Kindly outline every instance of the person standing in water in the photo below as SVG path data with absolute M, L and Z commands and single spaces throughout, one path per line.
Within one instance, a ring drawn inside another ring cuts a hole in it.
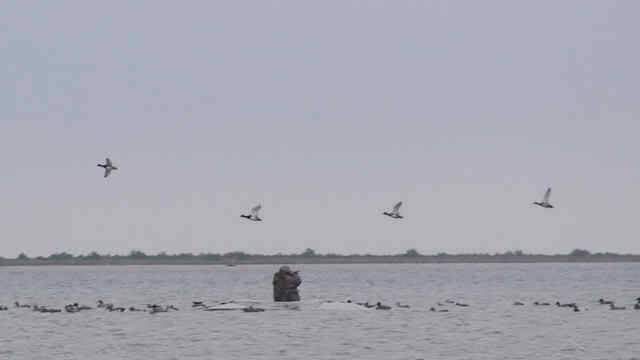
M 297 271 L 292 271 L 289 266 L 280 266 L 279 271 L 275 273 L 272 281 L 273 287 L 274 301 L 279 302 L 283 302 L 300 301 L 300 296 L 297 288 L 301 283 L 301 279 L 299 276 Z

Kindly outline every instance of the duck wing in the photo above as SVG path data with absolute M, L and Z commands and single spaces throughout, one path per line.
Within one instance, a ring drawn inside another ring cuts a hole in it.
M 105 166 L 104 177 L 105 178 L 107 178 L 111 172 L 112 170 L 112 168 L 107 166 L 106 168 Z
M 548 188 L 545 193 L 543 200 L 544 203 L 548 203 L 550 198 L 551 192 L 551 188 Z
M 108 158 L 105 159 L 105 164 L 109 167 L 113 166 L 112 165 L 112 161 Z
M 259 204 L 257 205 L 251 209 L 251 213 L 253 217 L 258 217 L 259 212 L 261 209 L 261 205 Z
M 393 213 L 397 215 L 399 215 L 399 211 L 401 206 L 402 206 L 403 202 L 401 201 L 397 203 L 393 208 L 392 213 Z

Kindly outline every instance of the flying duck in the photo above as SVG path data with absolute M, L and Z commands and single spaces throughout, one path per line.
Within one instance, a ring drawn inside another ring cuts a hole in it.
M 240 216 L 249 220 L 256 221 L 262 221 L 262 220 L 259 216 L 259 211 L 261 210 L 261 206 L 262 205 L 258 204 L 251 209 L 251 214 L 249 215 L 240 215 Z
M 542 202 L 533 202 L 533 204 L 540 206 L 544 208 L 554 208 L 554 206 L 549 203 L 549 201 L 551 193 L 551 188 L 548 188 L 546 191 L 544 196 Z
M 385 215 L 395 219 L 402 219 L 403 217 L 402 215 L 401 217 L 399 210 L 403 203 L 404 202 L 400 201 L 394 206 L 391 212 L 383 212 L 383 215 Z
M 114 166 L 113 167 L 112 161 L 108 158 L 105 159 L 105 164 L 97 164 L 98 167 L 100 167 L 104 168 L 104 178 L 108 177 L 112 170 L 117 170 L 118 168 Z

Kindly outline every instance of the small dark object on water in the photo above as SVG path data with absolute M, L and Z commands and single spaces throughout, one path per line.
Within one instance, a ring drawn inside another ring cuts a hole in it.
M 607 301 L 601 298 L 599 300 L 599 304 L 606 305 L 610 305 L 615 303 L 612 301 Z
M 539 302 L 535 301 L 534 304 L 536 306 L 550 306 L 550 303 L 546 302 Z
M 561 307 L 576 307 L 576 304 L 574 303 L 569 303 L 561 304 L 558 300 L 556 303 L 556 306 Z
M 244 312 L 263 312 L 266 310 L 261 308 L 256 308 L 252 306 L 250 306 L 248 307 L 243 309 Z
M 521 302 L 517 301 L 512 305 L 517 306 L 524 306 L 525 304 Z
M 462 307 L 466 307 L 470 306 L 468 304 L 456 302 L 455 305 L 458 306 Z
M 399 303 L 401 302 L 396 302 L 396 306 L 399 308 L 410 308 L 410 305 L 404 304 Z
M 376 305 L 375 309 L 378 310 L 389 310 L 392 308 L 389 306 L 381 304 L 381 302 L 377 302 Z
M 62 311 L 61 309 L 51 309 L 44 306 L 42 306 L 34 305 L 32 309 L 35 311 L 42 313 L 58 313 Z
M 434 312 L 449 312 L 449 310 L 445 309 L 441 309 L 437 310 L 433 307 L 432 306 L 429 310 L 429 311 Z
M 617 306 L 614 304 L 610 304 L 610 310 L 624 310 L 627 308 L 622 306 Z
M 375 304 L 370 304 L 367 302 L 363 302 L 365 303 L 357 303 L 357 305 L 363 306 L 367 308 L 372 308 L 376 306 Z
M 109 304 L 104 303 L 103 300 L 98 300 L 97 303 L 97 307 L 100 308 L 106 308 L 113 307 L 113 304 L 109 303 Z
M 634 306 L 635 311 L 636 310 L 640 310 L 640 302 L 638 304 L 637 302 Z

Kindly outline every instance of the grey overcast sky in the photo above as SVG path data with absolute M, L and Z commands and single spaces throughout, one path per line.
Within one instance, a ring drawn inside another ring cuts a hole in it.
M 32 257 L 64 251 L 79 255 L 93 251 L 125 254 L 134 248 L 151 253 L 248 251 L 254 253 L 299 252 L 309 247 L 321 253 L 397 253 L 413 247 L 424 253 L 494 252 L 515 249 L 538 253 L 565 253 L 577 247 L 591 250 L 640 253 L 638 209 L 640 202 L 640 100 L 640 50 L 638 46 L 640 1 L 504 1 L 17 1 L 4 3 L 0 15 L 0 256 L 13 257 L 23 251 Z M 238 216 L 257 203 L 263 203 L 263 223 L 248 222 Z M 120 169 L 105 180 L 96 164 L 109 155 Z M 380 214 L 403 199 L 405 220 L 395 221 Z M 531 205 L 540 200 L 547 186 L 553 186 L 552 211 Z

